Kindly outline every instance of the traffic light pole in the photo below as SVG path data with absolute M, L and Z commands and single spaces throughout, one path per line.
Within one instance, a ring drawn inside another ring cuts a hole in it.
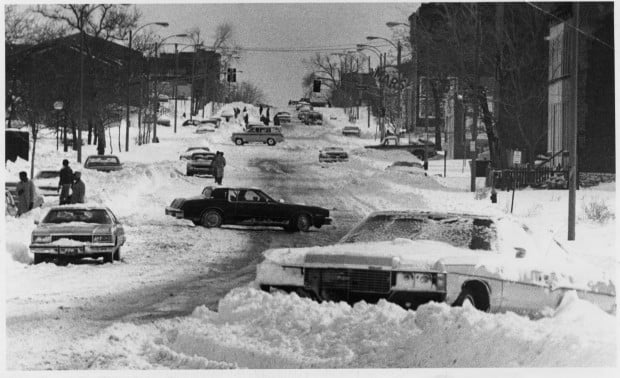
M 174 44 L 175 48 L 175 65 L 174 78 L 175 82 L 174 91 L 174 133 L 178 132 L 177 131 L 177 108 L 178 86 L 178 80 L 177 76 L 178 72 L 178 44 L 176 43 Z

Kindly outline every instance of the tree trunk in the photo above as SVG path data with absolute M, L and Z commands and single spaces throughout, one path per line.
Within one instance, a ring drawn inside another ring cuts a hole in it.
M 88 132 L 87 141 L 88 145 L 91 145 L 91 141 L 92 137 L 93 127 L 92 118 L 89 118 L 88 123 Z
M 97 149 L 98 155 L 105 155 L 106 139 L 105 134 L 105 130 L 102 123 L 99 120 L 96 125 L 97 135 L 98 140 Z
M 489 110 L 485 88 L 481 88 L 478 93 L 479 102 L 482 110 L 483 118 L 483 123 L 484 123 L 489 145 L 489 155 L 492 166 L 497 169 L 502 168 L 501 165 L 502 165 L 498 155 L 498 137 L 495 132 L 495 128 L 493 124 L 493 116 Z
M 438 116 L 441 112 L 441 100 L 439 97 L 439 93 L 436 81 L 432 79 L 431 83 L 431 87 L 432 91 L 435 110 L 435 150 L 442 150 L 441 135 L 441 118 Z
M 36 126 L 33 125 L 32 128 L 33 144 L 31 162 L 30 178 L 32 179 L 34 177 L 34 173 L 35 161 L 36 151 L 37 133 Z

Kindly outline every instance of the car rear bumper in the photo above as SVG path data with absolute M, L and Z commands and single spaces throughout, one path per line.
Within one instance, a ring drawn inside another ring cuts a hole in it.
M 170 207 L 166 207 L 165 212 L 166 215 L 170 215 L 175 217 L 176 218 L 184 218 L 184 214 L 183 210 L 175 208 Z
M 80 246 L 70 245 L 72 246 L 52 245 L 40 245 L 34 244 L 29 246 L 31 253 L 52 255 L 67 256 L 85 257 L 104 254 L 113 253 L 115 249 L 115 244 L 85 244 Z

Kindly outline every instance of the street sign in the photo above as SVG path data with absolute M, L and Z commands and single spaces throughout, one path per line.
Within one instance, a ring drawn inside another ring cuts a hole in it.
M 521 164 L 521 151 L 515 150 L 513 156 L 513 164 Z
M 64 106 L 64 103 L 61 101 L 58 101 L 54 102 L 53 106 L 55 110 L 62 110 Z

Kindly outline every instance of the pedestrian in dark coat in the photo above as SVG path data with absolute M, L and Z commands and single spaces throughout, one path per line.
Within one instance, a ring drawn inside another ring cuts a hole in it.
M 18 200 L 17 209 L 17 217 L 33 209 L 34 199 L 36 195 L 36 189 L 34 183 L 28 179 L 26 171 L 23 171 L 19 173 L 20 180 L 16 186 Z
M 280 126 L 280 122 L 279 117 L 278 115 L 275 115 L 273 121 L 274 121 L 274 125 L 276 126 Z
M 244 106 L 243 114 L 243 118 L 245 125 L 246 130 L 249 124 L 249 115 L 246 108 Z
M 74 179 L 72 170 L 69 166 L 69 161 L 65 158 L 62 163 L 63 167 L 60 171 L 60 178 L 58 188 L 60 192 L 59 199 L 59 204 L 61 205 L 69 203 L 70 189 Z
M 77 171 L 74 174 L 74 182 L 72 186 L 72 190 L 71 201 L 72 204 L 79 203 L 85 203 L 85 185 L 81 178 L 81 172 Z
M 223 155 L 223 152 L 219 151 L 217 151 L 215 157 L 213 161 L 214 174 L 215 182 L 220 185 L 222 185 L 222 181 L 224 173 L 224 168 L 226 164 L 226 161 Z
M 263 107 L 264 106 L 260 105 L 259 110 L 259 114 L 261 118 L 262 121 L 263 111 Z
M 267 108 L 266 115 L 266 123 L 264 124 L 269 125 L 270 121 L 270 108 Z

